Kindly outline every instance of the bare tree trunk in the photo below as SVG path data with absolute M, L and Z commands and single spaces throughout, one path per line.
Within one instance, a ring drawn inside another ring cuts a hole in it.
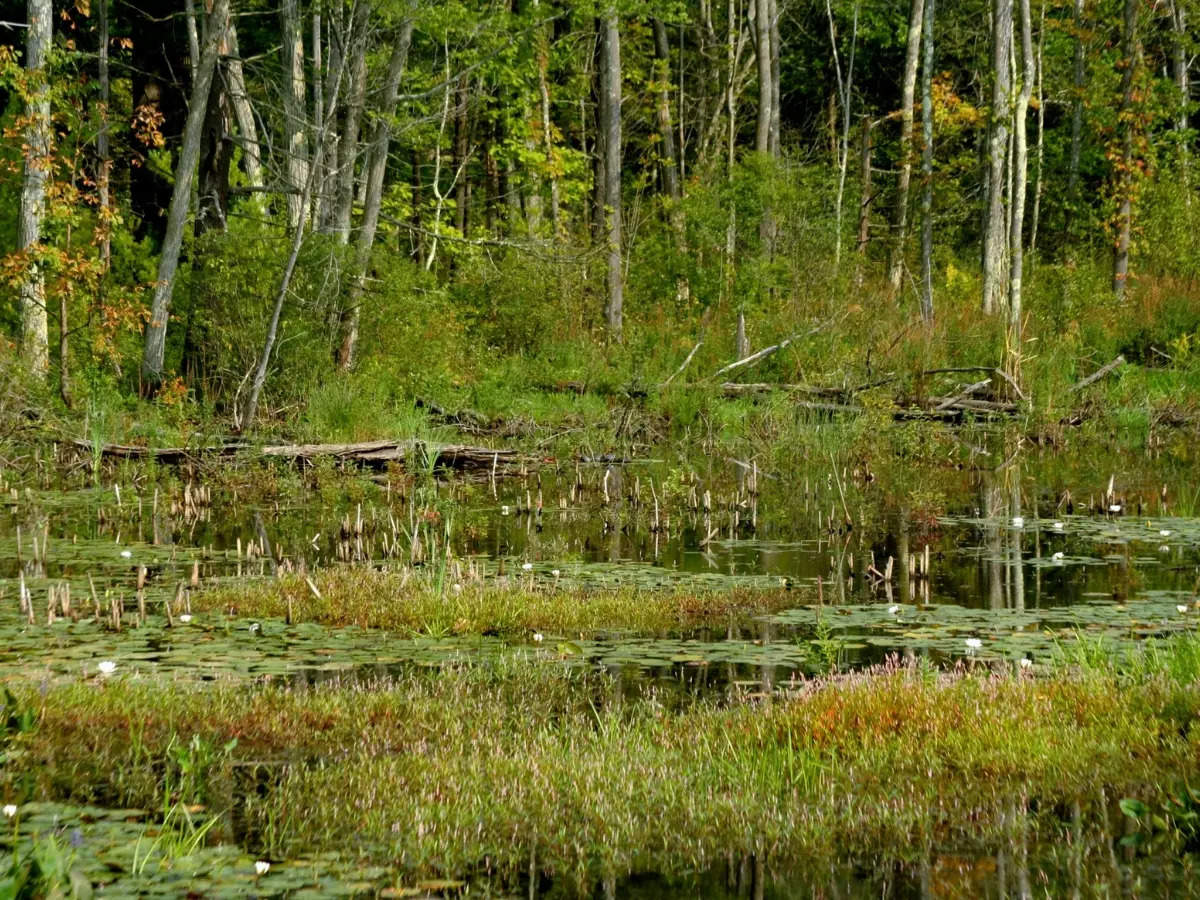
M 994 19 L 993 32 L 993 62 L 994 76 L 989 144 L 989 174 L 986 228 L 984 237 L 983 310 L 987 315 L 1001 308 L 1006 302 L 1009 286 L 1009 222 L 1005 195 L 1008 182 L 1008 161 L 1009 139 L 1012 116 L 1011 79 L 1012 31 L 1013 25 L 1012 0 L 993 0 Z
M 727 0 L 727 78 L 725 102 L 727 118 L 727 177 L 732 179 L 735 157 L 736 115 L 736 93 L 735 86 L 737 62 L 737 46 L 739 27 L 736 12 L 736 0 Z
M 1046 0 L 1041 1 L 1036 64 L 1037 70 L 1036 82 L 1038 136 L 1035 154 L 1033 205 L 1031 221 L 1029 247 L 1032 266 L 1037 267 L 1037 244 L 1040 220 L 1041 199 L 1044 189 L 1044 179 L 1043 175 L 1045 118 L 1044 71 L 1045 8 Z
M 777 159 L 781 153 L 781 81 L 780 64 L 781 44 L 777 0 L 768 0 L 768 9 L 770 22 L 772 85 L 773 83 L 772 96 L 771 133 L 769 152 Z
M 298 0 L 280 0 L 280 22 L 282 37 L 283 103 L 285 144 L 286 148 L 288 193 L 286 199 L 289 229 L 297 229 L 309 211 L 300 203 L 300 192 L 307 179 L 309 163 L 305 128 L 306 124 L 305 101 L 304 53 Z
M 664 182 L 668 196 L 674 201 L 678 201 L 681 196 L 678 160 L 676 150 L 670 104 L 670 51 L 666 27 L 660 19 L 653 17 L 652 22 L 655 40 L 656 61 L 658 65 L 657 80 L 660 85 L 658 96 L 658 123 L 662 146 Z
M 756 45 L 756 58 L 759 92 L 755 151 L 761 153 L 769 153 L 772 114 L 774 108 L 771 57 L 770 22 L 769 0 L 752 0 L 753 4 Z
M 1137 28 L 1138 0 L 1125 0 L 1124 9 L 1123 44 L 1124 68 L 1122 79 L 1122 95 L 1118 126 L 1121 137 L 1121 169 L 1116 176 L 1117 209 L 1117 236 L 1114 246 L 1112 286 L 1118 303 L 1126 299 L 1133 212 L 1135 123 L 1131 120 L 1134 115 L 1134 87 L 1136 70 L 1139 63 L 1139 54 Z
M 899 293 L 904 271 L 904 256 L 907 233 L 908 207 L 912 165 L 912 140 L 914 125 L 914 109 L 916 82 L 924 9 L 924 0 L 912 0 L 907 36 L 905 66 L 902 87 L 901 110 L 901 130 L 899 151 L 900 169 L 894 218 L 892 250 L 889 271 L 889 287 L 893 294 Z
M 1086 84 L 1086 60 L 1083 33 L 1085 0 L 1074 0 L 1074 15 L 1075 41 L 1073 67 L 1073 90 L 1070 147 L 1068 164 L 1067 197 L 1064 231 L 1069 241 L 1072 235 L 1072 222 L 1077 206 L 1081 203 L 1080 188 L 1080 168 L 1084 107 L 1084 91 Z
M 873 143 L 872 138 L 874 124 L 870 118 L 864 115 L 861 119 L 860 128 L 860 196 L 856 248 L 859 260 L 856 276 L 856 284 L 861 285 L 863 278 L 866 256 L 870 239 L 870 218 L 873 199 L 873 185 L 871 161 Z
M 343 371 L 349 370 L 354 364 L 358 339 L 361 303 L 365 292 L 367 273 L 379 218 L 391 131 L 390 118 L 394 115 L 401 80 L 405 72 L 413 31 L 413 23 L 410 18 L 403 25 L 392 51 L 380 113 L 373 124 L 368 156 L 367 190 L 364 207 L 364 216 L 357 237 L 355 263 L 355 276 L 350 288 L 346 309 L 343 315 L 342 338 L 338 355 L 338 367 Z
M 596 138 L 592 160 L 592 190 L 590 227 L 592 244 L 595 248 L 603 242 L 605 229 L 605 162 L 606 152 L 604 140 L 605 136 L 604 124 L 607 119 L 605 107 L 607 100 L 604 84 L 604 21 L 597 17 L 594 22 L 595 40 L 592 81 L 594 97 Z
M 621 187 L 622 149 L 621 137 L 622 77 L 618 21 L 615 9 L 611 7 L 606 11 L 604 22 L 604 69 L 603 88 L 605 99 L 603 130 L 605 135 L 605 164 L 604 175 L 605 193 L 607 261 L 607 288 L 606 319 L 610 337 L 619 342 L 622 336 L 623 312 L 622 206 Z
M 22 327 L 22 353 L 29 371 L 43 379 L 49 368 L 48 326 L 43 273 L 36 258 L 41 236 L 41 225 L 45 210 L 46 185 L 50 168 L 50 98 L 44 67 L 52 39 L 52 5 L 50 0 L 28 0 L 25 68 L 30 82 L 26 111 L 28 122 L 25 133 L 24 163 L 17 247 L 28 255 L 19 289 Z
M 323 23 L 320 0 L 316 0 L 312 5 L 311 22 L 311 65 L 313 85 L 312 98 L 312 116 L 314 132 L 319 133 L 324 130 L 323 36 Z M 322 151 L 314 154 L 313 164 L 318 170 L 312 205 L 312 218 L 317 227 L 323 227 L 328 222 L 331 197 L 325 193 L 326 163 L 328 158 Z
M 242 431 L 250 430 L 255 422 L 261 393 L 266 381 L 267 369 L 274 349 L 284 302 L 287 297 L 305 235 L 307 219 L 302 216 L 293 232 L 289 255 L 282 272 L 262 352 L 255 370 L 243 415 L 239 425 Z M 329 94 L 323 117 L 326 130 L 330 128 L 333 113 L 340 95 L 346 66 L 344 55 L 337 71 L 328 84 Z M 299 207 L 304 211 L 309 208 L 313 191 L 319 174 L 318 167 L 314 166 L 308 171 L 301 190 Z M 320 146 L 325 136 L 319 132 L 314 136 L 315 146 Z M 218 4 L 228 4 L 229 0 L 214 0 Z
M 455 103 L 454 160 L 454 169 L 456 173 L 455 190 L 455 227 L 459 234 L 466 236 L 469 224 L 469 180 L 467 176 L 467 165 L 469 161 L 470 149 L 468 110 L 469 89 L 467 77 L 462 77 L 459 81 Z M 551 173 L 552 201 L 552 220 L 557 235 L 557 178 Z M 548 102 L 543 112 L 548 115 Z
M 185 0 L 185 15 L 189 52 L 189 73 L 192 80 L 196 78 L 200 60 L 200 45 L 197 22 L 197 17 L 194 0 Z
M 247 90 L 237 39 L 236 28 L 231 24 L 228 31 L 229 59 L 226 69 L 229 79 L 228 91 L 240 137 L 239 143 L 242 149 L 242 163 L 245 174 L 250 184 L 255 186 L 263 184 L 261 153 L 254 113 Z
M 110 189 L 112 165 L 109 134 L 110 120 L 109 110 L 110 96 L 108 0 L 98 0 L 98 76 L 100 96 L 100 126 L 97 136 L 97 152 L 99 167 L 97 182 L 99 205 L 101 213 L 100 244 L 100 255 L 104 273 L 108 271 L 111 260 L 111 204 Z
M 1035 78 L 1035 63 L 1032 39 L 1030 0 L 1019 0 L 1021 27 L 1021 60 L 1020 85 L 1013 116 L 1014 128 L 1010 232 L 1009 237 L 1011 264 L 1009 288 L 1008 329 L 1006 369 L 1013 381 L 1019 383 L 1022 346 L 1022 300 L 1024 255 L 1023 248 L 1023 229 L 1028 177 L 1027 116 Z
M 538 39 L 537 54 L 541 125 L 547 174 L 550 185 L 550 205 L 552 234 L 555 241 L 559 240 L 563 232 L 560 207 L 561 203 L 557 155 L 554 149 L 554 138 L 548 75 L 550 47 L 549 36 L 546 31 L 546 25 L 538 29 Z M 465 190 L 465 178 L 463 184 Z
M 1179 106 L 1175 124 L 1180 143 L 1180 156 L 1181 178 L 1185 191 L 1185 203 L 1190 206 L 1192 201 L 1190 186 L 1190 157 L 1187 134 L 1189 127 L 1189 108 L 1191 100 L 1189 61 L 1187 50 L 1188 35 L 1184 0 L 1168 0 L 1173 34 L 1172 47 L 1172 59 L 1173 75 L 1179 95 Z
M 920 306 L 923 321 L 927 325 L 932 324 L 934 315 L 932 262 L 933 240 L 933 156 L 934 126 L 932 95 L 932 80 L 934 47 L 935 0 L 925 0 L 926 7 L 923 16 L 923 58 L 921 76 L 922 114 L 922 218 L 921 251 L 922 285 Z
M 197 178 L 198 186 L 194 234 L 199 236 L 211 229 L 226 230 L 229 190 L 229 170 L 232 160 L 232 144 L 229 137 L 232 126 L 232 119 L 227 85 L 226 66 L 219 60 L 228 53 L 229 20 L 222 22 L 210 21 L 207 26 L 218 31 L 218 65 L 213 78 L 209 96 L 206 100 L 206 114 L 201 135 L 201 144 Z
M 840 266 L 842 243 L 842 218 L 845 182 L 848 165 L 850 122 L 854 66 L 857 37 L 859 2 L 855 2 L 851 45 L 845 78 L 842 73 L 834 20 L 830 0 L 826 0 L 826 9 L 829 27 L 832 54 L 835 66 L 837 92 L 842 110 L 842 120 L 841 136 L 835 143 L 835 156 L 839 174 L 835 205 L 835 266 Z
M 365 102 L 366 86 L 367 31 L 370 4 L 360 0 L 355 6 L 352 18 L 350 39 L 347 49 L 349 61 L 345 108 L 336 161 L 336 191 L 333 230 L 339 244 L 348 244 L 353 210 L 355 168 L 358 155 L 360 123 Z
M 224 29 L 215 25 L 207 28 L 196 79 L 193 84 L 178 165 L 175 174 L 175 180 L 149 318 L 145 331 L 142 373 L 147 388 L 155 390 L 162 381 L 165 351 L 165 343 L 173 289 L 182 243 L 184 227 L 190 205 L 192 183 L 200 152 L 201 134 L 218 59 L 219 45 Z M 211 22 L 224 23 L 228 20 L 230 0 L 214 0 Z

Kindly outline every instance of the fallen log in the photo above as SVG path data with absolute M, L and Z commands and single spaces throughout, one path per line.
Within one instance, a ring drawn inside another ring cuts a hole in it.
M 1090 375 L 1082 379 L 1070 388 L 1069 392 L 1077 392 L 1083 389 L 1102 378 L 1122 365 L 1126 362 L 1123 355 L 1118 355 L 1114 360 L 1099 369 Z
M 330 458 L 381 469 L 390 463 L 406 463 L 414 461 L 423 467 L 432 465 L 434 469 L 464 471 L 510 471 L 515 465 L 530 464 L 536 461 L 513 450 L 427 442 L 416 439 L 388 440 L 342 444 L 295 444 L 266 446 L 256 449 L 241 441 L 200 447 L 151 448 L 128 445 L 105 444 L 98 449 L 101 455 L 110 458 L 135 459 L 153 459 L 168 463 L 210 456 L 227 456 L 242 454 L 309 462 L 322 458 Z M 96 447 L 90 442 L 75 439 L 74 445 L 85 452 L 96 452 Z

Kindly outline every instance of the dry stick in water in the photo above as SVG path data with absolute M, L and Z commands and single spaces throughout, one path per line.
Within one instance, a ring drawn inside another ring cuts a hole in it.
M 966 399 L 972 394 L 990 384 L 991 379 L 990 377 L 969 385 L 964 388 L 957 394 L 949 397 L 936 407 L 936 411 L 940 411 L 948 409 Z

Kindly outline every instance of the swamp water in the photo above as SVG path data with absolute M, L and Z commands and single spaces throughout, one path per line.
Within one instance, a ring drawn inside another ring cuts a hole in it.
M 0 530 L 0 681 L 125 678 L 215 680 L 373 683 L 415 666 L 515 658 L 537 664 L 604 668 L 634 693 L 649 687 L 681 707 L 702 699 L 768 696 L 812 674 L 880 662 L 894 653 L 943 665 L 1043 667 L 1080 640 L 1116 653 L 1151 638 L 1195 630 L 1200 620 L 1200 488 L 1193 487 L 1194 462 L 1184 453 L 1154 458 L 1136 454 L 1072 461 L 1057 457 L 1011 458 L 998 472 L 945 468 L 911 489 L 844 466 L 784 477 L 735 460 L 549 468 L 511 479 L 445 482 L 346 477 L 347 490 L 292 481 L 276 495 L 205 486 L 201 475 L 161 478 L 158 488 L 129 466 L 104 475 L 102 488 L 68 489 L 45 476 L 40 486 L 5 486 Z M 452 592 L 464 581 L 529 589 L 787 590 L 793 599 L 769 614 L 710 622 L 684 631 L 489 636 L 397 633 L 191 611 L 192 592 L 341 566 L 412 570 Z M 596 888 L 622 896 L 998 896 L 1062 893 L 1164 895 L 1186 892 L 1192 861 L 1116 851 L 1124 827 L 1118 810 L 1115 833 L 1092 834 L 1073 848 L 1022 842 L 925 854 L 921 862 L 791 873 L 747 859 L 681 878 L 644 877 Z M 100 869 L 133 877 L 131 892 L 172 894 L 181 888 L 175 873 L 147 864 L 156 851 L 145 813 L 42 805 L 22 810 L 31 825 L 79 844 L 98 883 Z M 372 894 L 388 875 L 323 856 L 277 864 L 247 888 L 254 861 L 232 844 L 197 842 L 192 877 L 206 896 Z M 529 893 L 571 893 L 570 888 L 538 880 Z M 414 885 L 416 893 L 455 892 L 459 884 Z M 117 859 L 140 839 L 146 856 Z M 116 663 L 112 676 L 101 674 L 100 661 Z

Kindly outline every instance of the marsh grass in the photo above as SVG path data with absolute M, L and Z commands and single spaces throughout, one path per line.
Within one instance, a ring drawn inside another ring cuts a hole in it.
M 212 758 L 206 777 L 220 782 L 238 765 L 271 761 L 269 782 L 239 799 L 249 841 L 276 858 L 332 850 L 388 861 L 412 876 L 484 877 L 512 885 L 531 867 L 588 888 L 593 879 L 650 870 L 669 874 L 711 867 L 731 854 L 755 854 L 770 864 L 839 857 L 913 859 L 928 847 L 974 847 L 1011 838 L 1018 822 L 1035 837 L 1054 837 L 1065 827 L 1052 811 L 1074 801 L 1099 812 L 1111 798 L 1153 795 L 1200 776 L 1192 728 L 1200 703 L 1194 684 L 1174 680 L 1172 663 L 1160 662 L 1135 670 L 1059 674 L 1043 679 L 994 673 L 942 673 L 894 666 L 814 681 L 769 702 L 701 701 L 669 714 L 654 691 L 636 692 L 606 675 L 513 661 L 473 667 L 447 667 L 372 686 L 205 688 L 131 681 L 63 685 L 22 699 L 39 707 L 39 728 L 21 739 L 24 751 L 3 774 L 3 791 L 28 778 L 39 797 L 151 807 L 161 802 L 161 778 L 172 748 L 198 737 L 211 747 L 238 740 L 229 756 Z
M 202 593 L 192 602 L 196 610 L 228 611 L 239 616 L 282 619 L 290 612 L 293 621 L 336 626 L 352 625 L 425 635 L 470 634 L 519 636 L 542 630 L 557 634 L 592 634 L 602 631 L 630 631 L 644 633 L 687 630 L 770 612 L 803 602 L 803 595 L 788 590 L 743 588 L 728 590 L 597 588 L 561 584 L 551 575 L 514 575 L 486 581 L 440 564 L 436 569 L 385 571 L 357 566 L 323 569 L 309 578 L 296 577 L 216 589 Z

